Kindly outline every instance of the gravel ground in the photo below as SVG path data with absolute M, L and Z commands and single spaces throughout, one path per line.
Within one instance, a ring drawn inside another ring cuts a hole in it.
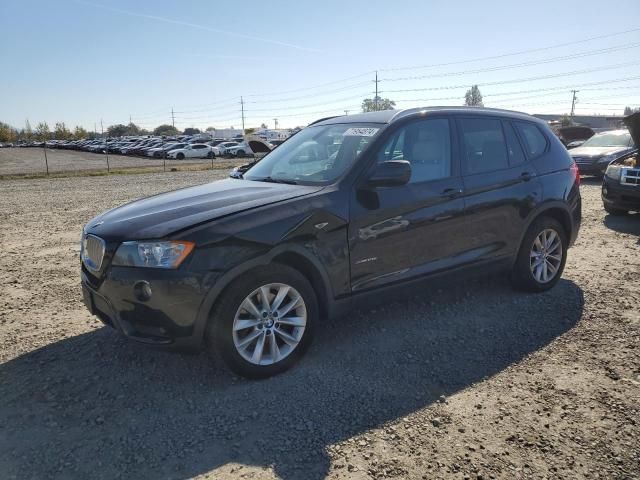
M 50 173 L 92 171 L 107 171 L 106 155 L 80 151 L 47 149 L 47 156 Z M 42 174 L 46 172 L 44 152 L 42 148 L 33 147 L 28 148 L 6 148 L 0 149 L 0 175 Z M 111 169 L 122 169 L 146 167 L 155 167 L 158 171 L 162 171 L 164 167 L 162 159 L 156 159 L 148 157 L 132 157 L 120 155 L 109 154 L 109 165 Z M 190 159 L 186 160 L 166 160 L 166 169 L 188 165 L 210 165 L 212 160 L 204 159 Z M 222 159 L 217 159 L 213 162 L 229 162 Z
M 260 382 L 237 379 L 202 355 L 174 354 L 127 342 L 92 318 L 82 305 L 79 285 L 78 240 L 81 225 L 96 213 L 137 197 L 210 180 L 221 173 L 203 172 L 7 181 L 0 182 L 0 460 L 1 478 L 282 478 L 286 479 L 453 478 L 583 478 L 640 479 L 640 255 L 640 214 L 617 219 L 603 213 L 596 182 L 583 182 L 584 222 L 577 245 L 570 251 L 564 278 L 552 291 L 537 295 L 515 293 L 503 278 L 478 279 L 428 287 L 393 302 L 327 322 L 300 366 L 280 376 Z

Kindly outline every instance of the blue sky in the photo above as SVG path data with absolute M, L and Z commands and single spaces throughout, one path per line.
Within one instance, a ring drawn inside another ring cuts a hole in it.
M 0 59 L 0 119 L 20 128 L 28 118 L 32 125 L 45 119 L 50 125 L 60 121 L 90 129 L 103 118 L 105 125 L 132 121 L 148 128 L 171 121 L 171 107 L 175 108 L 176 127 L 240 127 L 240 95 L 246 100 L 246 126 L 273 125 L 275 117 L 283 127 L 302 125 L 322 116 L 357 110 L 363 98 L 372 96 L 374 71 L 378 70 L 380 94 L 397 101 L 398 107 L 461 104 L 468 85 L 478 83 L 487 105 L 538 113 L 562 113 L 570 110 L 572 88 L 579 89 L 577 113 L 621 114 L 625 105 L 640 106 L 640 3 L 636 0 L 619 0 L 614 3 L 561 1 L 344 1 L 264 1 L 74 0 L 0 0 Z

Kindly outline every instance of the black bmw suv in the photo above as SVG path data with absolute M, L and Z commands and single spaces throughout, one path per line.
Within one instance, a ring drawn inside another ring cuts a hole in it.
M 248 377 L 266 377 L 287 369 L 302 355 L 323 319 L 384 294 L 388 289 L 453 270 L 461 273 L 475 267 L 505 270 L 518 288 L 538 292 L 552 288 L 560 279 L 569 249 L 578 234 L 581 218 L 578 170 L 565 148 L 546 124 L 526 114 L 494 109 L 443 107 L 377 112 L 323 119 L 305 128 L 262 159 L 238 179 L 232 178 L 149 197 L 105 212 L 87 223 L 83 231 L 81 252 L 82 288 L 87 308 L 105 323 L 132 339 L 149 344 L 192 349 L 205 348 L 224 359 L 231 370 Z

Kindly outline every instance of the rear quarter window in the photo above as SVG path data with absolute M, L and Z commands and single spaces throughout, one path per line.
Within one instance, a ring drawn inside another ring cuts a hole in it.
M 516 127 L 523 141 L 525 150 L 529 158 L 535 158 L 541 155 L 546 151 L 548 142 L 546 137 L 542 132 L 538 126 L 532 123 L 524 122 L 515 122 Z

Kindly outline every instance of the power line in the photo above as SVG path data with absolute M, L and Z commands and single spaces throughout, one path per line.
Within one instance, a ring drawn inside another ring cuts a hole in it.
M 471 70 L 465 70 L 453 72 L 439 73 L 406 77 L 385 78 L 384 81 L 398 81 L 417 80 L 431 78 L 438 78 L 471 74 L 490 72 L 536 65 L 580 58 L 634 48 L 640 46 L 640 43 L 632 43 L 620 46 L 601 49 L 545 59 L 506 65 L 488 67 Z
M 476 83 L 479 87 L 517 83 L 522 83 L 531 81 L 555 78 L 593 72 L 602 71 L 629 66 L 637 65 L 637 62 L 627 62 L 624 63 L 593 68 L 539 76 L 528 77 L 517 79 L 480 83 Z M 410 89 L 405 89 L 387 90 L 387 93 L 412 92 L 421 91 L 449 90 L 452 89 L 468 88 L 470 84 L 464 84 L 460 85 L 451 85 L 435 87 L 430 87 Z
M 544 51 L 587 42 L 640 31 L 640 28 L 636 28 L 627 30 L 596 36 L 574 41 L 561 43 L 539 48 L 524 50 L 496 55 L 443 63 L 417 66 L 400 67 L 396 68 L 382 69 L 379 71 L 395 71 L 430 68 L 455 65 L 497 59 L 529 53 Z

